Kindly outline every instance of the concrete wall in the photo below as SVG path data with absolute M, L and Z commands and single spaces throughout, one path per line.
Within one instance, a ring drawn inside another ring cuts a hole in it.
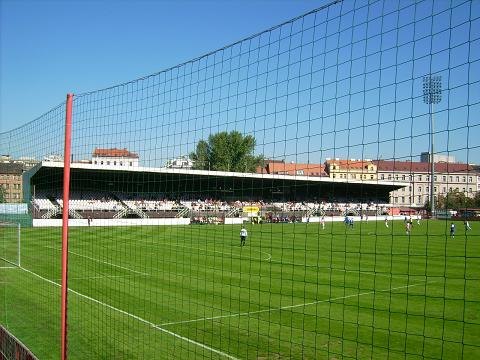
M 190 225 L 190 218 L 159 218 L 139 219 L 92 219 L 90 226 L 148 226 L 171 225 Z M 33 227 L 62 227 L 62 219 L 33 219 Z M 75 227 L 79 227 L 83 226 L 88 227 L 88 219 L 69 219 L 69 226 Z

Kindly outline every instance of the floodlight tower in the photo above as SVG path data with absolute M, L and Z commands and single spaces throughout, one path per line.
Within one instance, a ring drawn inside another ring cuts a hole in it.
M 430 198 L 431 214 L 433 218 L 436 212 L 435 210 L 434 187 L 434 175 L 435 171 L 434 162 L 434 127 L 433 108 L 433 104 L 437 104 L 440 103 L 442 96 L 442 80 L 441 76 L 435 76 L 427 75 L 423 77 L 423 102 L 429 105 L 430 131 L 430 141 L 431 145 L 430 154 Z

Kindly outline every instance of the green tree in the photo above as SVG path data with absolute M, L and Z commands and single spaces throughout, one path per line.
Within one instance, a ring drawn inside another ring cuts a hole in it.
M 197 145 L 196 151 L 191 153 L 190 157 L 194 162 L 194 169 L 224 171 L 247 172 L 254 172 L 258 166 L 263 165 L 263 156 L 254 156 L 254 150 L 256 143 L 255 137 L 249 135 L 243 136 L 240 132 L 236 131 L 230 132 L 222 132 L 215 134 L 209 136 L 208 141 L 200 140 Z
M 438 196 L 438 203 L 437 208 L 457 210 L 464 208 L 473 207 L 475 203 L 474 199 L 468 198 L 465 193 L 458 190 L 451 190 L 444 196 L 442 195 Z

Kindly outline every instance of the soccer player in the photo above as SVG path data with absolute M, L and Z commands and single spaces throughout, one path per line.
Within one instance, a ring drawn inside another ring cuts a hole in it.
M 411 222 L 407 221 L 406 225 L 405 223 L 406 233 L 408 235 L 410 235 L 412 224 Z
M 469 220 L 465 220 L 464 224 L 465 226 L 465 232 L 469 231 L 470 229 L 471 231 L 471 227 L 468 221 Z
M 455 237 L 455 224 L 452 222 L 450 226 L 450 235 L 452 239 Z
M 325 228 L 325 218 L 323 215 L 321 218 L 321 222 L 322 230 L 326 229 Z
M 388 222 L 388 218 L 386 215 L 385 220 L 385 227 L 388 228 L 389 226 Z
M 247 231 L 243 226 L 241 230 L 240 229 L 240 234 L 241 246 L 244 246 L 246 241 L 246 239 L 248 235 L 248 232 Z

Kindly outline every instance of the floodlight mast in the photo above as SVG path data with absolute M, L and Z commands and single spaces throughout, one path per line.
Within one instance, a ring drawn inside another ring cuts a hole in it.
M 423 78 L 423 102 L 429 105 L 430 131 L 430 146 L 431 144 L 430 153 L 430 198 L 431 216 L 435 218 L 436 212 L 435 206 L 434 189 L 434 176 L 435 172 L 434 157 L 434 128 L 433 105 L 441 102 L 442 96 L 442 80 L 441 76 L 437 76 L 425 75 Z

